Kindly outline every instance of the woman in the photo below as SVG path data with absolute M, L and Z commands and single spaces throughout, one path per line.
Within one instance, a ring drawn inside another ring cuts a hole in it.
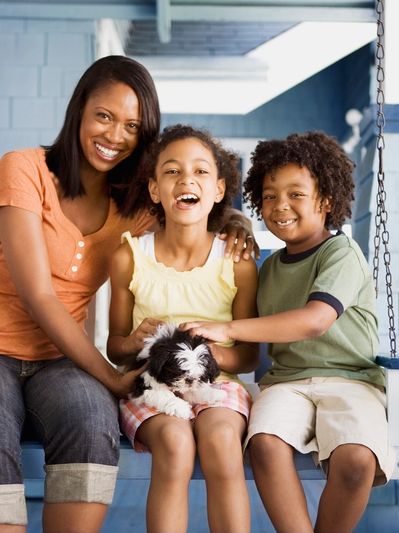
M 116 397 L 126 396 L 138 372 L 121 374 L 103 358 L 83 330 L 88 303 L 100 285 L 107 279 L 110 258 L 125 230 L 137 235 L 154 225 L 154 218 L 140 205 L 141 189 L 135 175 L 142 151 L 159 132 L 159 105 L 153 81 L 144 67 L 133 60 L 120 56 L 109 56 L 94 63 L 84 74 L 78 83 L 67 109 L 65 122 L 55 143 L 49 147 L 23 150 L 6 154 L 0 161 L 0 365 L 0 533 L 24 533 L 27 520 L 19 458 L 20 435 L 25 418 L 33 427 L 44 445 L 46 461 L 46 482 L 43 527 L 47 533 L 92 533 L 99 531 L 112 497 L 115 484 L 119 449 Z M 240 227 L 237 233 L 233 227 L 227 248 L 232 251 L 234 240 L 238 238 L 238 253 L 244 242 L 245 230 Z M 136 199 L 127 217 L 124 201 L 127 188 L 132 182 L 130 194 Z M 253 250 L 251 238 L 246 254 Z

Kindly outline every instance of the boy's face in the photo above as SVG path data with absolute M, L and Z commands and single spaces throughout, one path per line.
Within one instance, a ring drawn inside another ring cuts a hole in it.
M 262 217 L 268 229 L 275 235 L 286 243 L 288 253 L 301 253 L 323 242 L 331 234 L 325 227 L 326 214 L 330 211 L 330 203 L 328 199 L 321 199 L 318 190 L 316 181 L 311 175 L 307 168 L 290 163 L 276 170 L 270 175 L 266 175 L 263 180 L 262 205 Z

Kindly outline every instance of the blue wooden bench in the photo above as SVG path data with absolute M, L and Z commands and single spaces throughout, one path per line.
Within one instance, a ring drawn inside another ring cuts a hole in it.
M 41 444 L 36 441 L 24 441 L 22 444 L 22 461 L 25 484 L 26 496 L 32 498 L 42 498 L 44 485 L 44 453 Z M 136 480 L 149 480 L 151 475 L 151 453 L 138 453 L 134 451 L 126 438 L 121 437 L 121 450 L 119 464 L 118 479 L 135 481 Z M 324 475 L 320 468 L 316 468 L 311 454 L 304 455 L 298 454 L 295 455 L 295 461 L 298 472 L 301 479 L 306 480 L 324 479 Z M 204 479 L 197 459 L 192 479 Z M 253 474 L 250 466 L 245 464 L 245 474 L 247 480 L 253 480 Z

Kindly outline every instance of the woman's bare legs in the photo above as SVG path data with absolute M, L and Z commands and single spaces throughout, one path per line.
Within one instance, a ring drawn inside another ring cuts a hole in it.
M 214 407 L 204 410 L 199 414 L 194 427 L 202 470 L 206 481 L 209 525 L 212 533 L 245 533 L 250 531 L 250 513 L 249 500 L 244 472 L 241 441 L 246 425 L 244 417 L 231 409 Z
M 45 504 L 43 512 L 43 529 L 44 533 L 99 533 L 108 509 L 107 505 L 96 503 L 72 503 L 57 503 Z

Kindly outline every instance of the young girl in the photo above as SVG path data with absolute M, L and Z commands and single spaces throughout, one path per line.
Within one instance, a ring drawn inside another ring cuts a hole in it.
M 110 334 L 108 342 L 108 355 L 114 363 L 125 364 L 132 360 L 143 346 L 143 339 L 154 332 L 158 324 L 164 321 L 177 323 L 200 318 L 229 320 L 256 316 L 255 300 L 257 281 L 256 265 L 253 261 L 235 263 L 224 255 L 224 243 L 212 233 L 236 191 L 239 180 L 236 156 L 223 149 L 208 133 L 179 125 L 165 129 L 159 141 L 150 148 L 142 174 L 149 177 L 148 190 L 162 230 L 134 239 L 128 232 L 123 235 L 124 242 L 115 253 L 111 268 L 112 297 L 110 311 Z M 175 531 L 186 532 L 188 521 L 188 487 L 193 469 L 195 456 L 197 451 L 207 486 L 209 526 L 212 532 L 246 533 L 250 528 L 249 505 L 244 474 L 241 447 L 251 401 L 248 393 L 235 374 L 253 370 L 258 362 L 256 345 L 228 343 L 224 345 L 212 344 L 212 352 L 223 373 L 213 386 L 226 391 L 226 399 L 217 406 L 194 405 L 191 421 L 157 413 L 154 409 L 138 404 L 134 398 L 120 403 L 122 427 L 136 451 L 148 449 L 152 452 L 152 475 L 147 504 L 147 528 L 150 533 Z

